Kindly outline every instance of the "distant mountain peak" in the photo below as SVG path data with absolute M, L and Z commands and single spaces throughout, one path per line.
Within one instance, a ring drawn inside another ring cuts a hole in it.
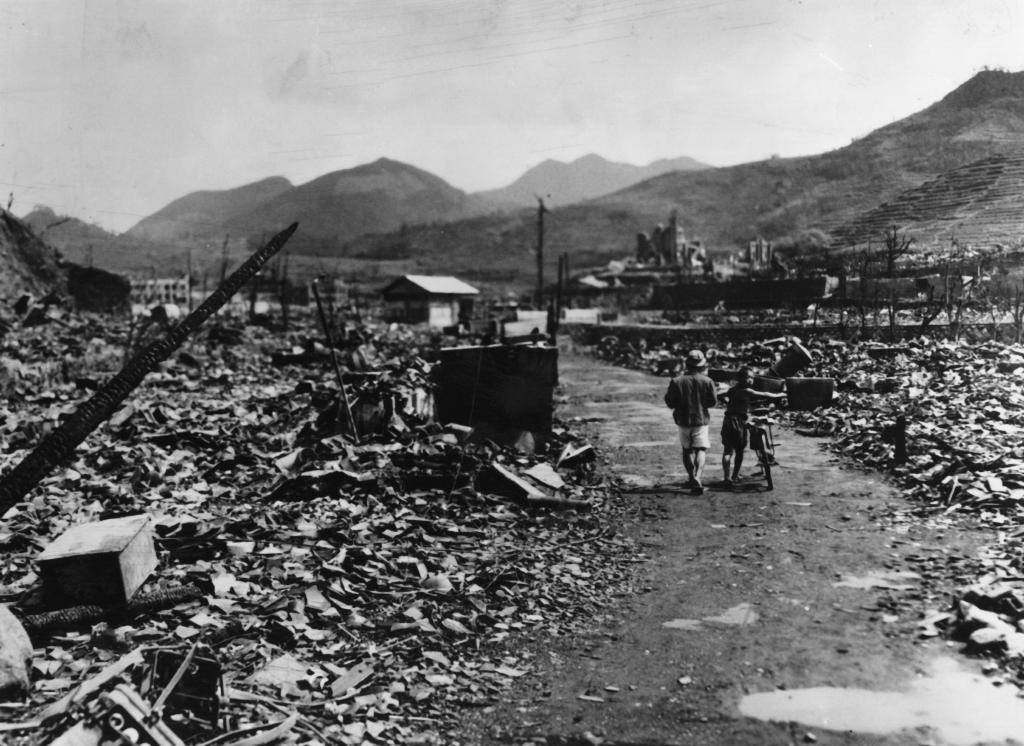
M 644 166 L 638 166 L 627 163 L 611 161 L 596 153 L 588 153 L 569 162 L 547 159 L 528 170 L 513 183 L 503 188 L 483 192 L 477 195 L 504 204 L 523 206 L 532 204 L 536 194 L 548 195 L 557 205 L 563 206 L 612 193 L 646 180 L 672 171 L 704 169 L 709 167 L 689 157 L 658 160 Z

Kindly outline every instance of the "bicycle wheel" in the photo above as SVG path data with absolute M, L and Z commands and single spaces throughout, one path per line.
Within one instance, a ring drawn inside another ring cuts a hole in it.
M 759 461 L 764 473 L 764 477 L 766 481 L 768 491 L 773 490 L 774 486 L 771 470 L 770 458 L 766 450 L 763 447 L 757 450 Z

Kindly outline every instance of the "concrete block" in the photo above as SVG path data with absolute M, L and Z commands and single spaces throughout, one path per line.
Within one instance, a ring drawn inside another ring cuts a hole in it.
M 52 608 L 89 604 L 108 606 L 124 604 L 130 599 L 157 566 L 158 562 L 154 546 L 149 515 L 136 515 L 74 526 L 49 545 L 38 558 L 45 602 Z

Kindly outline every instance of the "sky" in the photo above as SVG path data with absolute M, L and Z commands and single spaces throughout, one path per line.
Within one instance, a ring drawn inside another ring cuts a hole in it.
M 119 232 L 184 194 L 201 189 L 226 189 L 279 174 L 298 185 L 326 173 L 388 157 L 420 167 L 469 192 L 504 186 L 544 159 L 569 161 L 589 153 L 637 165 L 685 155 L 715 166 L 824 152 L 928 106 L 986 67 L 1024 71 L 1024 3 L 1019 0 L 289 0 L 0 0 L 0 195 L 13 194 L 13 212 L 23 214 L 40 204 Z

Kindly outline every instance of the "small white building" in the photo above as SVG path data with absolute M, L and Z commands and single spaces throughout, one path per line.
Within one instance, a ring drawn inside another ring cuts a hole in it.
M 452 276 L 406 275 L 395 280 L 381 291 L 385 303 L 384 312 L 385 320 L 414 324 L 425 323 L 432 327 L 454 326 L 461 318 L 468 318 L 472 313 L 474 296 L 479 295 L 479 290 Z

